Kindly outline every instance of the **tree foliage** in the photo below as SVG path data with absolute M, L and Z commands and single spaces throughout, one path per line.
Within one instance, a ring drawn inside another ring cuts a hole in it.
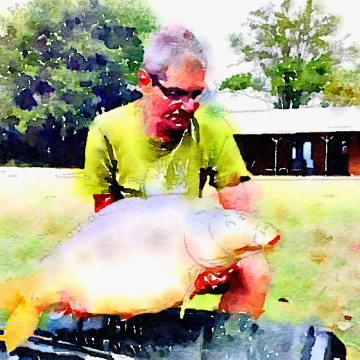
M 86 129 L 96 114 L 127 103 L 142 96 L 135 90 L 131 90 L 128 85 L 135 85 L 137 81 L 137 72 L 142 62 L 143 54 L 142 40 L 156 28 L 155 18 L 149 10 L 136 1 L 128 0 L 64 0 L 56 1 L 34 0 L 22 8 L 15 9 L 9 19 L 3 19 L 4 33 L 0 38 L 0 99 L 1 103 L 0 116 L 0 125 L 6 146 L 0 142 L 0 162 L 7 162 L 12 159 L 22 162 L 36 162 L 58 166 L 81 166 L 81 156 L 85 144 Z M 9 153 L 11 136 L 16 137 L 27 150 L 23 156 Z
M 342 67 L 340 67 L 333 73 L 331 82 L 325 86 L 324 91 L 324 100 L 336 106 L 342 107 L 347 106 L 360 106 L 360 66 L 358 66 L 352 70 L 347 70 Z
M 313 5 L 312 0 L 306 0 L 306 8 L 290 14 L 291 0 L 285 0 L 281 5 L 280 10 L 276 11 L 273 5 L 251 12 L 246 25 L 249 32 L 246 37 L 245 33 L 230 36 L 231 45 L 237 53 L 241 55 L 246 62 L 254 62 L 263 77 L 264 89 L 268 83 L 268 90 L 272 95 L 277 96 L 278 100 L 274 107 L 286 109 L 295 108 L 308 103 L 310 94 L 320 92 L 330 80 L 332 69 L 338 62 L 330 50 L 329 42 L 325 39 L 336 32 L 338 20 L 334 15 L 322 15 Z M 223 82 L 223 87 L 231 89 L 232 83 L 227 79 Z M 254 87 L 249 82 L 249 86 Z
M 263 87 L 261 80 L 257 78 L 253 79 L 251 72 L 246 74 L 238 74 L 231 77 L 223 81 L 219 88 L 220 91 L 227 89 L 229 89 L 231 93 L 232 92 L 240 90 L 244 90 L 247 88 L 251 87 L 255 89 L 256 90 L 261 91 Z

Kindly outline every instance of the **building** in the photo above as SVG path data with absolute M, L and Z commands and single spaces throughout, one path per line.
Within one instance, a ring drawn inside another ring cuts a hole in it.
M 235 139 L 251 173 L 257 175 L 360 175 L 360 110 L 356 108 L 319 108 L 305 108 L 285 110 L 271 110 L 243 112 L 226 109 L 230 116 L 235 133 Z

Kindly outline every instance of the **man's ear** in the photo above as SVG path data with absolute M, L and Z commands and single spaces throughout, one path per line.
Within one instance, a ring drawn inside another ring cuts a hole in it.
M 147 86 L 151 83 L 151 79 L 148 73 L 144 69 L 140 69 L 138 73 L 139 84 L 142 86 Z

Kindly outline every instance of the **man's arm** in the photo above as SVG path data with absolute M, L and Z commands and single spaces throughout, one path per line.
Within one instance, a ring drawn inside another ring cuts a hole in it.
M 232 129 L 227 118 L 227 114 L 212 111 L 210 107 L 206 107 L 198 111 L 200 129 L 200 133 L 205 152 L 205 167 L 200 170 L 200 174 L 199 195 L 202 196 L 202 190 L 206 182 L 209 180 L 209 184 L 217 189 L 219 197 L 223 205 L 227 208 L 232 208 L 231 203 L 233 196 L 242 200 L 246 199 L 246 194 L 244 186 L 244 183 L 248 184 L 250 179 L 249 173 L 243 160 L 239 149 L 235 141 Z
M 102 129 L 97 118 L 95 119 L 89 130 L 86 146 L 85 156 L 84 177 L 84 190 L 87 196 L 95 198 L 95 210 L 98 211 L 106 205 L 123 198 L 117 181 L 117 177 L 119 169 L 119 162 L 113 150 L 113 148 L 107 135 Z
M 237 144 L 234 138 L 232 130 L 225 119 L 211 114 L 207 123 L 213 126 L 206 126 L 207 140 L 207 152 L 210 156 L 208 165 L 212 172 L 209 184 L 216 187 L 219 199 L 223 207 L 227 209 L 233 209 L 251 211 L 251 200 L 254 196 L 255 192 L 255 184 L 250 180 L 250 176 Z
M 250 179 L 249 174 L 238 147 L 231 132 L 229 132 L 221 141 L 220 146 L 221 152 L 217 160 L 216 167 L 217 172 L 216 176 L 216 180 L 217 186 L 219 190 L 227 187 L 231 187 L 236 186 Z
M 250 211 L 252 210 L 252 200 L 256 192 L 256 187 L 252 180 L 250 182 L 250 175 L 243 160 L 239 149 L 232 135 L 226 138 L 221 155 L 218 162 L 218 172 L 217 179 L 219 200 L 223 207 L 227 209 Z

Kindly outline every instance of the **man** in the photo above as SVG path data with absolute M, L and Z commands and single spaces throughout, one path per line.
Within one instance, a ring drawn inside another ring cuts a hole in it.
M 108 112 L 95 119 L 90 129 L 87 142 L 85 162 L 86 189 L 90 195 L 95 195 L 97 212 L 108 203 L 129 196 L 149 196 L 161 194 L 183 194 L 192 197 L 201 197 L 206 178 L 210 177 L 210 184 L 219 190 L 228 186 L 238 185 L 241 178 L 248 179 L 248 173 L 228 125 L 222 118 L 213 114 L 198 111 L 201 96 L 206 86 L 205 79 L 206 60 L 202 49 L 192 33 L 181 28 L 166 29 L 154 36 L 152 43 L 145 53 L 143 69 L 139 70 L 139 85 L 144 97 L 133 103 Z M 195 116 L 196 111 L 200 116 Z
M 201 96 L 206 88 L 205 80 L 206 60 L 202 48 L 192 33 L 182 28 L 166 28 L 153 37 L 150 47 L 145 51 L 143 68 L 138 72 L 139 84 L 143 97 L 138 101 L 105 113 L 95 119 L 90 129 L 87 142 L 85 158 L 85 189 L 87 194 L 95 197 L 95 211 L 99 211 L 110 203 L 130 196 L 148 197 L 167 194 L 174 194 L 192 198 L 201 197 L 205 182 L 217 189 L 220 199 L 226 208 L 236 208 L 235 200 L 242 196 L 234 196 L 234 191 L 229 192 L 229 187 L 236 189 L 241 182 L 249 179 L 246 168 L 234 139 L 231 129 L 222 117 L 209 111 L 199 109 Z M 252 258 L 243 259 L 241 269 L 234 265 L 228 275 L 229 280 L 232 285 L 220 305 L 220 310 L 250 312 L 256 317 L 261 314 L 269 279 L 268 269 L 263 260 L 257 261 Z M 224 284 L 223 271 L 211 274 L 206 274 L 197 281 L 198 286 L 197 293 L 219 293 Z M 208 280 L 211 276 L 213 280 L 210 287 Z M 230 289 L 236 289 L 236 297 Z

